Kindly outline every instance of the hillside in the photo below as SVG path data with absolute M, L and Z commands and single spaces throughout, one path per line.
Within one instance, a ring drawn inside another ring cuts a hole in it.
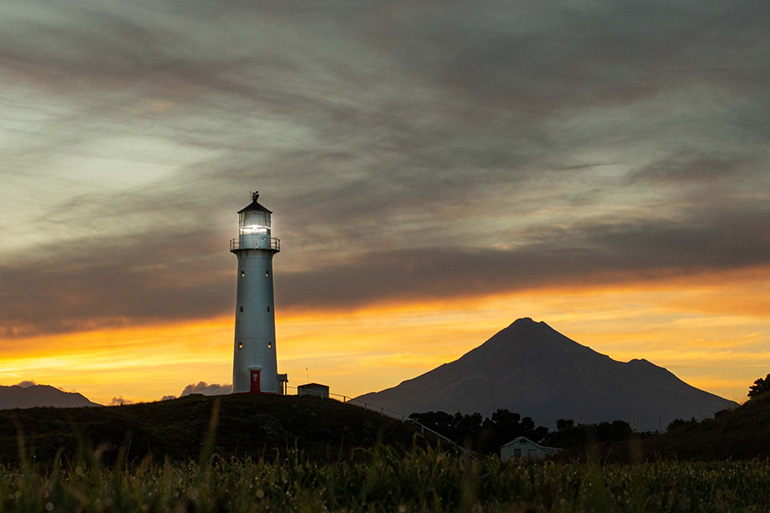
M 535 422 L 553 429 L 559 418 L 570 418 L 579 423 L 596 423 L 604 421 L 625 420 L 639 431 L 664 430 L 671 421 L 678 418 L 703 418 L 712 416 L 718 411 L 736 406 L 733 402 L 690 386 L 665 369 L 642 359 L 624 363 L 616 361 L 568 338 L 544 323 L 523 317 L 460 358 L 392 388 L 358 397 L 359 401 L 406 413 L 436 411 L 490 414 L 501 407 L 533 418 Z
M 684 422 L 669 430 L 664 434 L 644 441 L 644 450 L 648 458 L 685 459 L 737 459 L 770 458 L 770 392 L 749 400 L 738 408 L 718 413 L 715 418 L 705 419 L 699 422 Z
M 169 401 L 97 408 L 40 408 L 0 411 L 0 462 L 16 461 L 18 457 L 17 425 L 21 427 L 28 451 L 34 453 L 37 460 L 49 460 L 61 447 L 69 457 L 76 453 L 80 445 L 99 447 L 110 459 L 117 455 L 121 447 L 126 447 L 128 460 L 139 460 L 149 453 L 157 460 L 167 457 L 173 460 L 197 459 L 206 437 L 215 405 L 220 403 L 214 450 L 223 457 L 238 456 L 263 457 L 271 460 L 296 447 L 313 459 L 331 459 L 349 456 L 355 448 L 372 448 L 378 440 L 396 447 L 411 447 L 416 431 L 412 426 L 355 406 L 328 399 L 309 397 L 237 394 L 215 397 L 193 395 Z
M 81 407 L 85 406 L 90 407 L 100 406 L 99 404 L 92 402 L 82 395 L 74 392 L 65 392 L 51 386 L 45 385 L 34 385 L 24 386 L 14 385 L 12 386 L 0 386 L 0 410 L 4 409 L 23 408 L 46 407 L 60 407 L 64 408 Z

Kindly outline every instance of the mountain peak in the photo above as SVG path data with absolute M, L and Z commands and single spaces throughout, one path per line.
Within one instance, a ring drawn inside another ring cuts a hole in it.
M 556 331 L 543 321 L 536 321 L 529 317 L 524 317 L 516 320 L 505 329 L 501 331 L 513 330 L 520 331 L 529 331 L 532 333 L 537 333 L 550 332 L 557 333 Z
M 523 317 L 516 320 L 508 326 L 510 327 L 523 327 L 527 326 L 546 325 L 544 322 L 538 322 L 529 317 Z
M 736 404 L 686 384 L 664 368 L 642 359 L 619 362 L 571 339 L 552 328 L 548 324 L 525 317 L 519 319 L 458 359 L 406 381 L 395 387 L 363 396 L 358 399 L 377 406 L 406 413 L 436 411 L 490 414 L 501 407 L 533 418 L 544 425 L 553 426 L 558 418 L 571 418 L 580 424 L 623 419 L 637 429 L 646 430 L 660 429 L 676 418 L 705 417 Z

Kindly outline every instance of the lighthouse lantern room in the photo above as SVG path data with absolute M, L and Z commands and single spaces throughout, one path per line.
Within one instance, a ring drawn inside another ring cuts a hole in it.
M 258 203 L 259 194 L 255 191 L 252 195 L 252 202 L 239 212 L 239 238 L 231 240 L 230 249 L 238 258 L 237 283 L 237 296 L 234 343 L 233 393 L 285 393 L 288 380 L 285 374 L 279 375 L 277 371 L 272 262 L 273 256 L 280 251 L 280 240 L 271 237 L 271 211 Z

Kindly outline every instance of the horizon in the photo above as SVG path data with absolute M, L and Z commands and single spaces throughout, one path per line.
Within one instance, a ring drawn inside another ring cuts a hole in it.
M 138 399 L 124 398 L 122 394 L 114 397 L 108 402 L 102 403 L 82 394 L 85 398 L 104 406 L 112 406 L 148 402 L 159 402 L 183 397 L 192 394 L 215 395 L 226 395 L 232 393 L 232 383 L 208 383 L 204 381 L 188 383 L 179 394 L 166 394 L 159 398 L 146 398 Z M 545 321 L 540 321 L 527 317 L 520 317 L 507 326 L 502 328 L 492 335 L 490 339 L 500 332 L 512 327 L 516 322 L 527 320 L 535 324 L 544 324 L 549 328 L 564 336 L 572 342 L 593 349 L 556 330 Z M 67 390 L 54 384 L 44 383 L 38 383 L 33 380 L 27 380 L 11 385 L 0 385 L 1 386 L 17 386 L 23 388 L 28 388 L 34 386 L 49 386 L 68 393 L 81 393 L 76 390 Z M 373 390 L 353 395 L 349 395 L 342 392 L 330 392 L 334 396 L 345 396 L 349 399 L 369 393 L 378 392 L 398 386 L 402 381 L 378 390 Z M 625 361 L 610 358 L 614 361 L 621 363 L 628 363 L 632 361 L 646 361 L 655 365 L 658 364 L 643 357 L 630 359 Z M 719 396 L 739 404 L 743 403 L 747 398 L 740 398 L 741 400 L 727 398 Z M 456 361 L 464 356 L 463 354 L 452 360 L 439 364 L 439 366 Z M 425 374 L 424 372 L 417 375 L 409 377 L 403 381 L 411 380 Z M 295 390 L 287 395 L 296 395 L 296 385 L 289 388 Z M 489 341 L 489 339 L 475 347 L 479 347 Z M 302 384 L 312 382 L 307 380 Z M 429 372 L 436 368 L 424 371 Z
M 292 0 L 269 6 L 234 0 L 215 5 L 204 1 L 70 2 L 61 5 L 35 0 L 8 0 L 0 25 L 5 41 L 0 48 L 0 134 L 5 167 L 0 176 L 0 385 L 34 381 L 81 393 L 96 402 L 157 400 L 198 382 L 232 384 L 236 264 L 227 242 L 237 235 L 237 214 L 255 190 L 273 214 L 273 236 L 282 240 L 274 263 L 278 372 L 288 373 L 290 387 L 311 380 L 329 385 L 333 393 L 356 395 L 388 388 L 460 357 L 518 318 L 540 319 L 575 341 L 621 362 L 643 357 L 698 388 L 742 403 L 752 382 L 770 372 L 770 133 L 770 62 L 765 53 L 770 12 L 762 2 L 649 2 L 642 5 L 542 2 L 415 3 L 397 0 L 366 4 Z

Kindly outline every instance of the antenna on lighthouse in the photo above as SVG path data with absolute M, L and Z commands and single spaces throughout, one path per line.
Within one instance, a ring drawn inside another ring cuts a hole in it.
M 259 193 L 258 191 L 254 191 L 253 193 L 252 191 L 252 201 L 255 202 L 257 201 L 259 197 Z

